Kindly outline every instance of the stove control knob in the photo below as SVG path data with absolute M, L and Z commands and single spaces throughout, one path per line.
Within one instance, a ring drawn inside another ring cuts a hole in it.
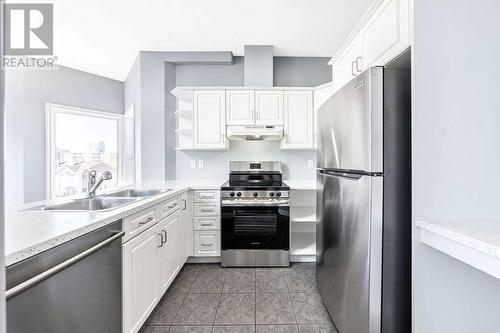
M 277 197 L 280 197 L 281 195 L 280 191 L 279 193 L 278 191 L 276 194 Z
M 270 192 L 272 193 L 269 193 L 270 197 L 274 197 L 274 192 Z
M 235 195 L 235 193 L 234 192 L 230 192 L 229 196 L 230 195 L 232 197 L 236 196 Z
M 257 197 L 258 195 L 257 191 L 256 193 L 255 191 L 253 194 L 254 197 Z
M 239 198 L 241 196 L 241 192 L 237 192 L 236 194 Z

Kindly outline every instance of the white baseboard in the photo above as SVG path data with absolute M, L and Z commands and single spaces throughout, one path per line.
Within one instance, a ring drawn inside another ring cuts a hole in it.
M 293 262 L 316 262 L 316 256 L 314 255 L 291 255 L 290 257 L 290 261 Z
M 220 263 L 221 261 L 221 257 L 195 257 L 191 256 L 187 259 L 187 263 Z
M 187 263 L 220 263 L 221 261 L 221 257 L 194 257 L 192 256 L 187 259 Z M 316 262 L 316 256 L 314 255 L 291 255 L 290 258 L 290 262 Z

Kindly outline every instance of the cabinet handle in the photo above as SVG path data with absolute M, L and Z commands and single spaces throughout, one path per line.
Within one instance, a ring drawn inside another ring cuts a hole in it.
M 356 65 L 356 69 L 357 73 L 360 73 L 361 71 L 359 68 L 359 61 L 363 58 L 359 56 L 357 57 L 356 58 L 356 62 L 355 60 Z
M 212 226 L 214 225 L 210 222 L 211 223 L 201 223 L 201 226 Z
M 201 245 L 206 247 L 211 246 L 214 244 L 212 243 L 202 243 Z
M 209 195 L 200 195 L 200 198 L 203 199 L 213 199 L 214 197 L 215 196 L 211 194 Z
M 354 61 L 352 61 L 351 68 L 351 72 L 352 76 L 356 76 L 357 74 L 353 71 L 356 69 L 354 69 L 356 62 Z
M 161 231 L 165 238 L 164 243 L 167 243 L 168 241 L 168 235 L 166 230 L 162 229 Z
M 153 217 L 149 217 L 144 221 L 139 222 L 139 225 L 143 225 L 148 223 L 152 221 L 153 221 L 154 218 Z
M 202 208 L 201 211 L 204 212 L 212 212 L 215 210 L 211 208 Z
M 156 246 L 159 248 L 159 247 L 163 247 L 164 241 L 163 242 L 163 237 L 162 233 L 157 233 L 158 236 L 160 236 L 160 244 Z
M 168 210 L 169 209 L 173 208 L 177 206 L 177 203 L 173 203 L 173 204 L 168 206 Z
M 182 198 L 183 206 L 182 210 L 186 210 L 187 208 L 187 202 L 184 198 L 183 200 Z

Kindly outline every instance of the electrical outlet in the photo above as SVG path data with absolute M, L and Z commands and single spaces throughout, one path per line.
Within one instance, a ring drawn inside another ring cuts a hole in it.
M 204 160 L 198 160 L 198 168 L 204 168 Z
M 308 167 L 310 168 L 314 168 L 314 160 L 308 160 Z
M 197 161 L 195 160 L 191 160 L 191 168 L 194 169 L 197 167 Z

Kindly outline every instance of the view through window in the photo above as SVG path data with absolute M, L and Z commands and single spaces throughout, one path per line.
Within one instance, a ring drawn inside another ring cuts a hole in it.
M 53 158 L 51 172 L 51 197 L 58 197 L 70 196 L 87 192 L 88 174 L 91 170 L 95 170 L 99 178 L 104 171 L 111 171 L 113 178 L 104 182 L 99 189 L 103 190 L 117 187 L 118 181 L 120 152 L 119 148 L 120 126 L 121 116 L 92 111 L 86 112 L 54 106 L 51 110 L 51 129 L 52 145 L 51 149 Z

